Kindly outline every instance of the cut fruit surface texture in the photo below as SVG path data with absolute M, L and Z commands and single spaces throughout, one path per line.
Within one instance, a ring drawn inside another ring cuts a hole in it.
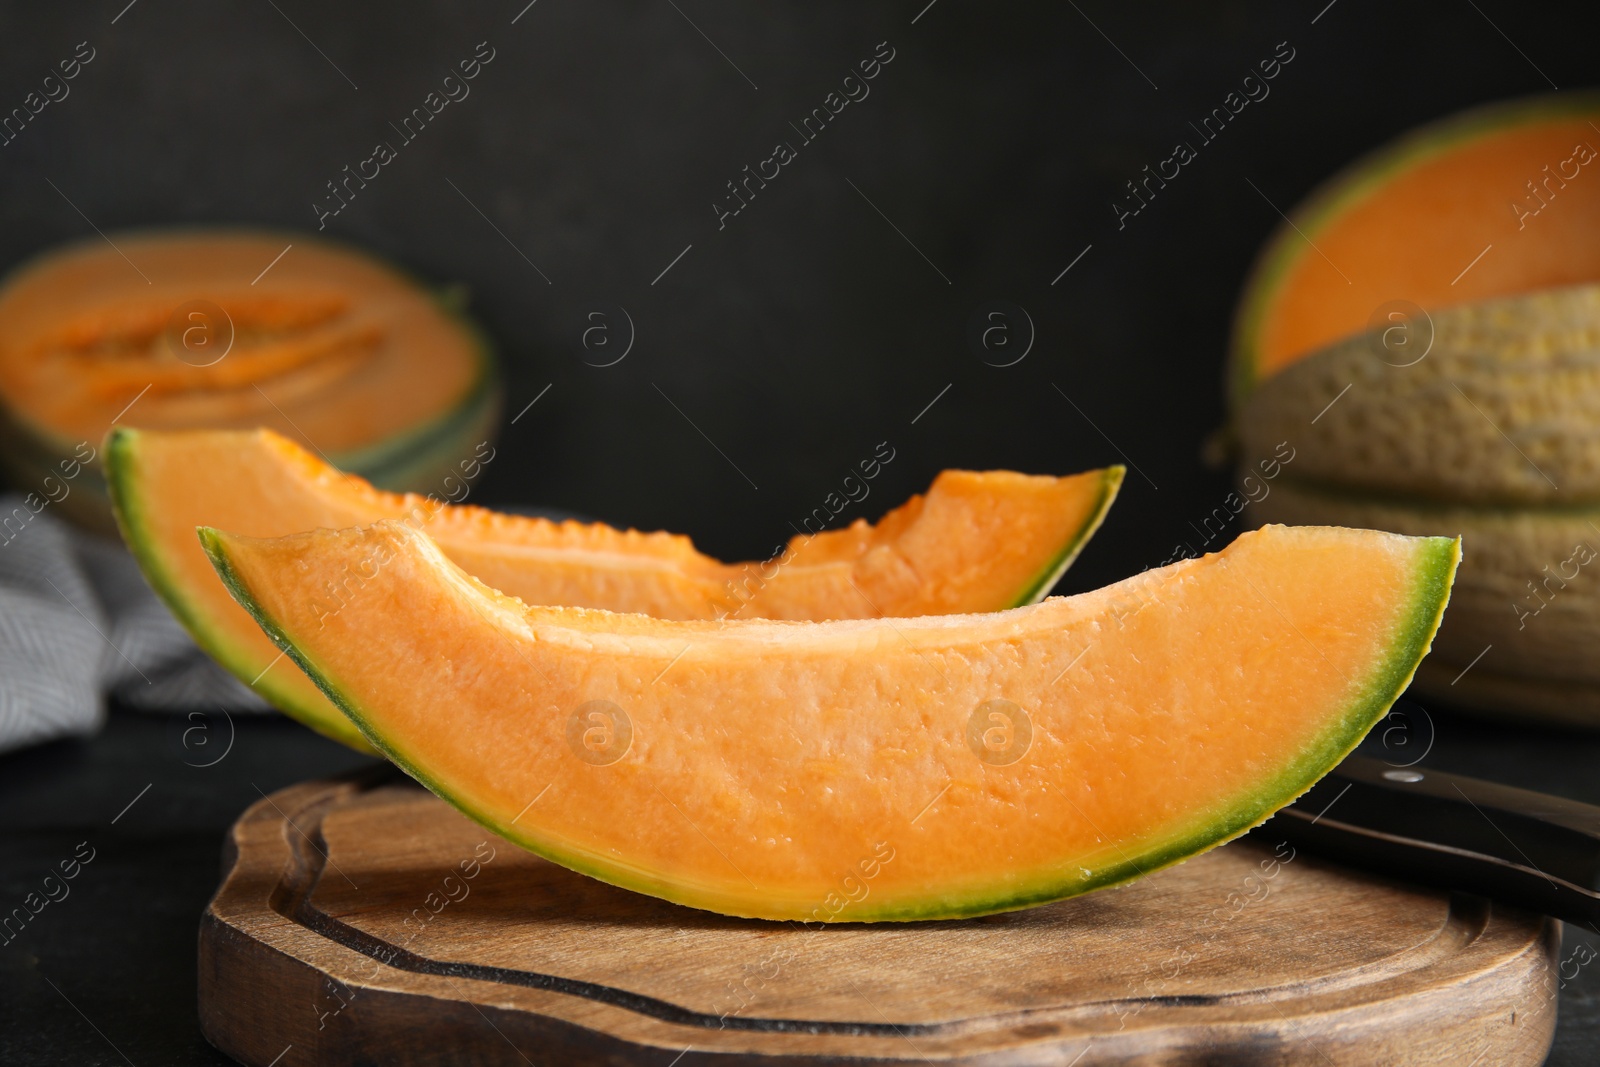
M 1459 557 L 1459 542 L 1346 529 L 1269 527 L 1243 535 L 1224 552 L 1163 567 L 1091 593 L 985 614 L 823 622 L 666 620 L 594 610 L 527 605 L 472 579 L 417 529 L 392 521 L 260 540 L 204 529 L 205 549 L 233 593 L 379 749 L 421 782 L 493 831 L 553 861 L 619 886 L 729 915 L 814 921 L 947 919 L 1026 907 L 1128 880 L 1235 838 L 1304 791 L 1351 750 L 1405 688 L 1436 631 Z M 362 583 L 336 611 L 318 599 L 324 581 L 359 574 Z
M 358 747 L 366 747 L 351 724 L 264 635 L 218 580 L 193 532 L 202 524 L 258 537 L 400 519 L 428 533 L 451 559 L 487 584 L 531 603 L 601 608 L 673 619 L 748 618 L 825 619 L 989 611 L 1033 602 L 1045 596 L 1098 528 L 1122 484 L 1121 466 L 1064 477 L 945 470 L 925 495 L 916 495 L 872 525 L 861 519 L 843 529 L 795 537 L 774 560 L 731 565 L 701 554 L 684 535 L 619 530 L 600 523 L 555 522 L 377 490 L 270 431 L 165 433 L 120 429 L 107 437 L 105 452 L 118 525 L 150 583 L 205 651 L 279 708 L 310 727 Z M 485 445 L 458 464 L 457 477 L 443 489 L 456 496 L 495 456 Z M 352 579 L 341 575 L 319 593 L 322 603 L 338 604 Z

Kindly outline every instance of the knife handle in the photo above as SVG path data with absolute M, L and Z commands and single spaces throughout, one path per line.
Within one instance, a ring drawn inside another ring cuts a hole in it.
M 1420 883 L 1481 895 L 1600 930 L 1600 807 L 1422 767 L 1401 767 L 1353 754 L 1294 803 L 1251 832 L 1259 840 L 1283 841 L 1330 859 Z

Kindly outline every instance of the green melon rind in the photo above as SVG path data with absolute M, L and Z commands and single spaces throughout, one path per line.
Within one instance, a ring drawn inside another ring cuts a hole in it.
M 1234 323 L 1228 374 L 1231 405 L 1235 412 L 1258 383 L 1256 343 L 1263 321 L 1292 265 L 1307 254 L 1316 235 L 1332 220 L 1407 169 L 1453 148 L 1523 125 L 1585 114 L 1600 116 L 1600 93 L 1583 92 L 1538 96 L 1471 109 L 1421 127 L 1357 160 L 1315 189 L 1276 230 L 1249 273 Z
M 829 921 L 870 922 L 968 918 L 1031 907 L 1126 882 L 1180 862 L 1239 837 L 1300 796 L 1350 754 L 1405 690 L 1431 645 L 1446 606 L 1460 554 L 1460 538 L 1419 538 L 1411 611 L 1404 618 L 1389 657 L 1375 668 L 1364 691 L 1330 730 L 1256 794 L 1215 815 L 1199 829 L 1146 849 L 1085 879 L 1057 871 L 1002 892 L 953 895 L 924 902 L 847 908 Z M 202 526 L 197 534 L 226 588 L 264 630 L 353 722 L 372 745 L 421 784 L 484 827 L 536 855 L 606 883 L 687 906 L 740 915 L 737 896 L 696 892 L 629 865 L 557 848 L 532 837 L 458 796 L 399 751 L 347 693 L 264 612 L 231 563 L 223 534 Z M 797 911 L 791 918 L 809 921 L 823 907 L 819 900 L 809 914 Z
M 1089 519 L 1072 539 L 1064 545 L 1055 560 L 1048 564 L 1030 581 L 1021 594 L 1006 606 L 1014 608 L 1034 604 L 1045 598 L 1077 558 L 1083 548 L 1099 529 L 1116 497 L 1125 476 L 1125 466 L 1113 465 L 1102 470 L 1100 478 L 1100 494 Z
M 201 649 L 242 682 L 261 693 L 272 704 L 319 733 L 363 752 L 373 751 L 357 728 L 346 718 L 300 702 L 292 690 L 276 682 L 270 664 L 265 672 L 227 639 L 228 628 L 215 624 L 197 611 L 159 550 L 160 541 L 148 531 L 142 497 L 138 491 L 138 429 L 117 426 L 108 434 L 103 447 L 112 512 L 124 539 L 151 587 Z

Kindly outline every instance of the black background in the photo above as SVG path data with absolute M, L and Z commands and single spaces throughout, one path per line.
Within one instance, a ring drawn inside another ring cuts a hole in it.
M 952 466 L 1066 473 L 1128 458 L 1136 466 L 1106 529 L 1063 588 L 1090 588 L 1159 562 L 1228 492 L 1227 476 L 1202 466 L 1201 441 L 1224 421 L 1222 365 L 1234 299 L 1254 254 L 1286 209 L 1337 168 L 1406 129 L 1479 102 L 1591 83 L 1600 13 L 1589 7 L 1540 14 L 1500 0 L 1423 5 L 1317 0 L 1308 4 L 976 4 L 969 2 L 754 4 L 637 0 L 331 5 L 292 0 L 193 4 L 14 5 L 0 39 L 0 108 L 10 109 L 83 40 L 97 52 L 70 89 L 0 152 L 0 262 L 13 263 L 61 241 L 148 224 L 238 222 L 315 231 L 326 183 L 359 162 L 483 40 L 496 58 L 323 232 L 390 256 L 432 282 L 463 282 L 505 357 L 509 416 L 552 387 L 506 434 L 476 500 L 557 505 L 617 523 L 681 531 L 722 557 L 764 557 L 883 440 L 897 451 L 869 497 L 840 517 L 875 516 Z M 850 105 L 723 231 L 712 206 L 746 164 L 753 166 L 884 40 L 896 51 L 864 101 Z M 1119 231 L 1111 202 L 1204 116 L 1286 40 L 1296 57 L 1151 205 Z M 1034 349 L 1015 367 L 989 367 L 967 345 L 968 319 L 996 298 L 1025 307 L 1037 327 Z M 638 339 L 624 362 L 602 369 L 581 362 L 589 309 L 626 307 Z
M 579 0 L 341 5 L 292 0 L 190 4 L 116 1 L 0 8 L 0 110 L 10 110 L 84 40 L 96 58 L 0 155 L 0 266 L 67 240 L 149 224 L 242 222 L 314 232 L 326 182 L 357 162 L 484 40 L 494 62 L 326 228 L 437 283 L 464 282 L 504 358 L 508 417 L 551 387 L 505 434 L 475 501 L 563 506 L 619 524 L 679 530 L 722 557 L 764 557 L 882 441 L 896 450 L 868 499 L 840 517 L 875 516 L 951 466 L 1065 473 L 1125 459 L 1134 465 L 1117 508 L 1060 591 L 1093 587 L 1162 561 L 1228 493 L 1228 476 L 1201 463 L 1201 442 L 1224 421 L 1222 369 L 1233 302 L 1254 254 L 1285 210 L 1342 165 L 1410 127 L 1479 102 L 1592 84 L 1600 8 L 1534 8 L 1501 0 L 1437 3 L 978 4 L 967 0 L 756 5 L 700 0 Z M 94 831 L 108 842 L 102 880 L 0 955 L 5 1062 L 121 1063 L 204 1059 L 191 1012 L 193 923 L 212 883 L 219 831 L 257 794 L 351 759 L 288 725 L 251 727 L 228 774 L 201 779 L 174 759 L 162 726 L 121 714 L 99 742 L 58 745 L 0 760 L 0 804 L 10 828 L 1 888 L 18 897 L 61 848 Z M 1581 773 L 1592 744 L 1498 734 L 1458 721 L 1441 729 L 1446 764 L 1581 795 L 1594 776 Z M 1284 41 L 1295 59 L 1149 207 L 1119 230 L 1110 204 L 1147 163 L 1153 165 Z M 712 203 L 885 40 L 896 58 L 744 212 L 719 231 Z M 1027 359 L 1009 368 L 986 366 L 967 344 L 968 320 L 992 299 L 1025 307 L 1038 333 Z M 626 307 L 638 334 L 628 358 L 607 369 L 582 363 L 586 313 L 605 304 Z M 146 781 L 162 782 L 123 823 L 106 821 Z M 1572 1031 L 1566 1062 L 1587 1062 Z

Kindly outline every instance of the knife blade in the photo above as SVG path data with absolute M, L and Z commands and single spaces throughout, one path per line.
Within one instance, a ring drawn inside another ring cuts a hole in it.
M 1427 885 L 1473 893 L 1600 930 L 1600 807 L 1492 782 L 1419 767 L 1397 767 L 1369 757 L 1351 755 L 1291 805 L 1251 832 L 1258 840 L 1282 841 L 1329 859 Z

